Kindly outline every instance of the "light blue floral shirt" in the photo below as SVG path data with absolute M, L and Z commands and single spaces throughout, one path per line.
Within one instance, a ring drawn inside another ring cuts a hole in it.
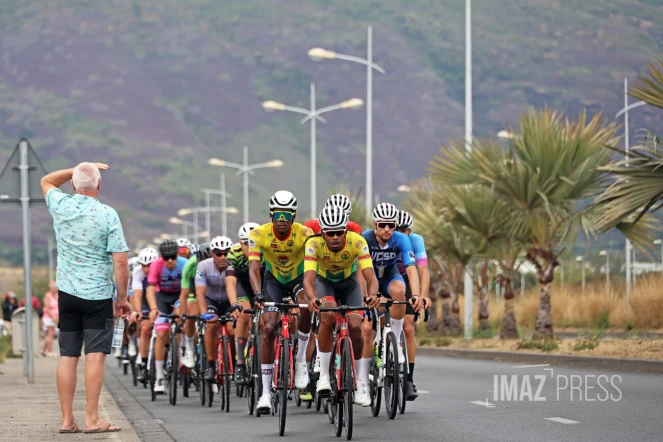
M 113 265 L 112 252 L 127 252 L 128 249 L 119 217 L 114 209 L 101 203 L 97 199 L 77 194 L 69 195 L 56 188 L 48 191 L 46 198 L 47 207 L 53 218 L 58 252 L 56 283 L 59 290 L 87 300 L 100 300 L 112 298 L 113 293 L 113 284 L 112 279 Z

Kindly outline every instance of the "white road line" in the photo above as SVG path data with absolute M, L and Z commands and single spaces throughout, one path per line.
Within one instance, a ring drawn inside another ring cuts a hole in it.
M 554 417 L 550 418 L 544 418 L 547 420 L 564 424 L 576 424 L 580 422 L 576 421 L 575 421 L 563 418 L 557 417 Z
M 476 405 L 483 406 L 487 408 L 494 408 L 497 406 L 494 404 L 490 403 L 486 400 L 487 401 L 468 401 L 471 403 Z
M 513 368 L 532 368 L 547 367 L 550 365 L 548 364 L 539 364 L 537 365 L 514 365 Z

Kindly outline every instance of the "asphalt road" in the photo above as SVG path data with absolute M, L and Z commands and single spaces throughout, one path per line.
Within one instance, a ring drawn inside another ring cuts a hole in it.
M 510 363 L 431 357 L 422 357 L 417 360 L 415 381 L 421 394 L 415 402 L 408 402 L 405 414 L 390 420 L 385 416 L 384 407 L 379 417 L 373 418 L 369 408 L 355 408 L 354 440 L 447 441 L 650 441 L 663 440 L 663 376 L 652 374 L 618 373 L 555 367 L 516 365 Z M 143 440 L 205 441 L 210 440 L 256 440 L 278 437 L 278 423 L 276 417 L 264 416 L 257 418 L 246 413 L 246 400 L 231 395 L 231 413 L 220 413 L 220 402 L 215 400 L 214 408 L 201 407 L 195 389 L 190 398 L 179 397 L 176 407 L 169 405 L 167 396 L 159 396 L 155 402 L 150 401 L 149 390 L 132 386 L 130 376 L 123 376 L 114 359 L 109 357 L 106 386 L 116 398 Z M 285 438 L 295 441 L 338 441 L 326 416 L 312 409 L 298 408 L 290 401 Z M 142 425 L 154 425 L 154 421 L 160 424 L 159 430 L 139 431 Z

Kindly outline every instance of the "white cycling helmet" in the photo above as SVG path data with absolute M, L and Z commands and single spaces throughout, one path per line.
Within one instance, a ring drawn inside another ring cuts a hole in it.
M 413 219 L 411 215 L 407 212 L 402 210 L 399 213 L 399 215 L 397 223 L 397 227 L 402 228 L 411 228 L 413 224 Z
M 233 241 L 229 238 L 225 236 L 218 236 L 213 238 L 210 244 L 210 250 L 230 250 L 233 246 Z
M 140 251 L 138 258 L 138 262 L 142 265 L 148 265 L 150 264 L 159 258 L 159 253 L 156 249 L 152 248 L 145 248 Z
M 318 220 L 321 229 L 324 230 L 343 229 L 347 228 L 348 220 L 348 215 L 342 207 L 338 206 L 331 206 L 331 205 L 323 208 L 319 215 Z
M 270 198 L 269 205 L 270 210 L 280 209 L 296 211 L 298 205 L 297 200 L 294 195 L 290 192 L 285 190 L 278 191 Z
M 251 229 L 252 230 L 260 226 L 259 225 L 259 224 L 253 222 L 249 222 L 244 224 L 240 227 L 238 234 L 240 241 L 243 241 L 248 240 Z
M 325 206 L 338 206 L 342 208 L 349 216 L 352 210 L 352 205 L 350 199 L 346 196 L 342 194 L 334 194 L 327 199 Z
M 372 217 L 374 221 L 390 221 L 397 222 L 399 217 L 399 212 L 397 208 L 393 204 L 389 203 L 381 203 L 375 207 L 372 213 Z
M 188 239 L 184 238 L 179 238 L 178 237 L 177 242 L 179 248 L 184 247 L 190 249 L 188 250 L 192 250 L 193 246 L 191 242 Z

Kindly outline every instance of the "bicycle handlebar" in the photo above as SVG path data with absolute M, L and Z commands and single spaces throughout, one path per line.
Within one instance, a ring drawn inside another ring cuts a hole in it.
M 332 307 L 326 308 L 322 307 L 318 310 L 321 312 L 337 312 L 358 311 L 366 311 L 371 310 L 371 308 L 367 306 L 358 306 L 354 307 L 350 306 L 339 306 L 337 307 Z
M 284 310 L 299 308 L 304 309 L 308 309 L 308 304 L 297 304 L 283 303 L 269 302 L 265 302 L 264 305 L 266 307 L 276 307 L 280 309 L 286 309 Z

